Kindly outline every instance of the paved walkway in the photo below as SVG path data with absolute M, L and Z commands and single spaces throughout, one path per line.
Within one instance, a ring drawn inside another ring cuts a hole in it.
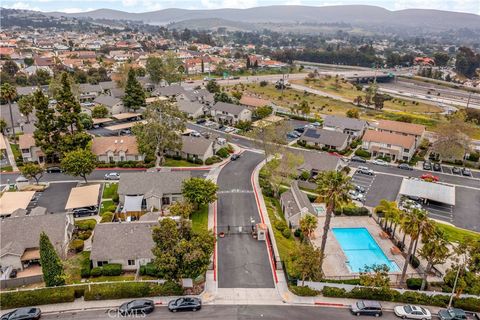
M 5 142 L 6 148 L 7 156 L 10 164 L 12 168 L 12 171 L 17 172 L 15 171 L 19 171 L 19 170 L 16 164 L 15 157 L 11 148 L 10 142 L 8 138 L 6 136 L 5 138 L 6 144 Z

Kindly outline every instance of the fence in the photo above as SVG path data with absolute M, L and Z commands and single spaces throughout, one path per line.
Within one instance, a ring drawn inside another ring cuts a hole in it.
M 21 286 L 32 285 L 30 284 L 38 283 L 43 281 L 43 275 L 39 274 L 41 275 L 35 275 L 27 277 L 15 278 L 0 280 L 0 288 L 2 289 L 13 288 Z

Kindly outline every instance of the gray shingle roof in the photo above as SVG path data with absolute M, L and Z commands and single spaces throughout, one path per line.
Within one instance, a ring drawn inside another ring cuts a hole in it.
M 361 131 L 362 130 L 366 127 L 367 123 L 366 121 L 352 118 L 337 116 L 333 115 L 329 115 L 325 117 L 324 122 L 324 126 L 326 126 L 340 129 L 341 130 L 348 129 L 357 131 Z
M 297 181 L 293 181 L 290 189 L 281 194 L 281 200 L 285 208 L 285 215 L 293 225 L 298 225 L 300 219 L 302 215 L 298 213 L 306 214 L 307 213 L 315 214 L 315 211 L 312 205 L 307 196 L 304 192 L 299 189 Z
M 171 86 L 160 87 L 154 90 L 154 95 L 161 96 L 176 96 L 180 94 L 185 93 L 185 89 L 182 86 L 178 85 L 169 85 Z
M 98 261 L 111 260 L 119 260 L 138 259 L 142 258 L 147 259 L 151 259 L 154 257 L 152 251 L 154 244 L 152 237 L 152 228 L 158 223 L 152 222 L 129 222 L 123 223 L 115 222 L 113 223 L 105 223 L 97 224 L 94 230 L 92 241 L 92 247 L 90 259 Z
M 182 136 L 182 152 L 189 153 L 187 154 L 202 156 L 207 152 L 209 148 L 213 148 L 212 147 L 213 142 L 210 140 L 203 137 Z
M 309 142 L 315 142 L 324 145 L 339 147 L 343 146 L 347 141 L 350 135 L 340 132 L 323 129 L 318 129 L 310 128 L 305 130 L 305 131 L 299 139 L 299 140 L 303 140 Z
M 229 113 L 229 114 L 238 115 L 244 110 L 247 109 L 246 107 L 239 105 L 229 103 L 221 102 L 216 102 L 212 108 L 212 109 Z
M 335 156 L 322 152 L 312 151 L 306 150 L 298 151 L 302 154 L 304 161 L 298 168 L 300 170 L 304 170 L 309 171 L 313 170 L 318 172 L 325 171 L 338 170 L 342 165 L 342 160 Z
M 113 81 L 102 81 L 104 82 L 99 82 L 99 84 L 102 88 L 104 90 L 109 90 L 117 87 L 116 83 Z
M 136 195 L 155 194 L 160 196 L 166 194 L 181 193 L 182 184 L 183 180 L 190 178 L 191 176 L 190 172 L 148 172 L 125 172 L 121 174 L 119 183 L 118 192 L 119 195 Z
M 179 110 L 189 115 L 191 115 L 195 114 L 200 111 L 205 106 L 200 103 L 195 101 L 184 100 L 182 99 L 183 100 L 178 100 L 177 103 Z
M 103 91 L 102 87 L 101 86 L 97 84 L 95 85 L 87 83 L 84 83 L 79 85 L 79 89 L 81 93 L 95 92 L 99 93 Z
M 108 107 L 112 107 L 121 102 L 121 99 L 117 98 L 107 95 L 101 95 L 97 97 L 96 97 L 94 101 L 95 103 L 102 104 Z

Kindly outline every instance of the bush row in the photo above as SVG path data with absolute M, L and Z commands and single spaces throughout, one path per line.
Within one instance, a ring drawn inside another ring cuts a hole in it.
M 6 309 L 23 307 L 28 306 L 69 302 L 74 302 L 75 296 L 74 287 L 66 287 L 58 288 L 52 287 L 54 288 L 45 288 L 28 291 L 5 291 L 0 294 L 0 306 L 2 310 Z
M 335 212 L 334 210 L 335 215 L 340 215 L 342 214 L 348 216 L 367 216 L 371 213 L 369 211 L 366 207 L 348 206 L 342 206 L 344 207 L 335 208 Z
M 91 270 L 90 274 L 92 277 L 105 276 L 119 276 L 122 272 L 122 265 L 120 264 L 108 264 L 101 267 L 96 267 Z
M 90 231 L 94 229 L 96 224 L 96 220 L 94 219 L 88 219 L 84 220 L 79 220 L 75 221 L 75 225 L 79 230 L 83 231 L 90 230 Z
M 124 168 L 150 168 L 155 166 L 155 162 L 150 162 L 146 163 L 141 161 L 123 161 L 119 162 L 113 163 L 98 162 L 97 165 L 98 168 L 117 168 L 115 167 Z
M 399 302 L 399 303 L 416 304 L 429 305 L 441 307 L 447 307 L 449 300 L 449 295 L 439 295 L 429 296 L 424 293 L 408 291 L 403 293 L 394 290 L 388 289 L 362 288 L 355 288 L 349 292 L 342 288 L 330 287 L 325 287 L 322 291 L 323 296 L 330 297 L 336 297 L 373 300 Z M 480 312 L 480 299 L 472 298 L 455 298 L 453 301 L 453 306 L 467 310 L 476 312 Z
M 153 277 L 161 278 L 162 276 L 158 269 L 155 265 L 151 263 L 146 263 L 148 264 L 144 265 L 141 266 L 139 271 L 140 275 L 145 275 Z
M 355 152 L 355 155 L 358 156 L 365 158 L 369 158 L 371 157 L 371 153 L 365 150 L 361 149 L 357 149 Z
M 90 290 L 85 290 L 84 295 L 85 301 L 94 300 L 121 299 L 130 298 L 134 298 L 156 296 L 162 296 L 179 295 L 183 294 L 183 288 L 174 282 L 167 282 L 163 284 L 159 284 L 148 282 L 125 282 L 121 283 L 115 283 L 99 285 L 92 285 Z
M 219 149 L 216 153 L 216 155 L 222 158 L 228 158 L 229 156 L 229 152 L 227 148 L 226 147 Z
M 218 156 L 214 156 L 207 158 L 205 161 L 205 165 L 211 165 L 215 163 L 221 162 L 222 160 L 222 158 Z
M 102 217 L 100 223 L 112 222 L 113 218 L 113 213 L 109 211 L 102 213 Z
M 84 240 L 80 239 L 75 239 L 71 241 L 69 246 L 70 250 L 75 251 L 73 252 L 78 253 L 82 251 L 83 251 L 84 245 Z

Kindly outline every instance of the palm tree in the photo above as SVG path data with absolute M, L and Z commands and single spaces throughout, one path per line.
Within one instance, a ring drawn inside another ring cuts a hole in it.
M 429 237 L 422 238 L 423 246 L 419 251 L 419 256 L 427 261 L 426 269 L 423 275 L 422 284 L 420 290 L 424 290 L 426 285 L 428 275 L 433 267 L 436 265 L 445 263 L 446 259 L 450 256 L 450 252 L 448 248 L 449 243 L 443 231 L 436 226 L 433 232 Z
M 430 237 L 433 233 L 435 229 L 435 225 L 432 222 L 428 217 L 428 213 L 429 212 L 425 211 L 425 214 L 420 216 L 421 221 L 420 222 L 420 226 L 419 235 L 416 240 L 412 254 L 414 256 L 416 252 L 418 243 L 421 234 L 422 238 L 422 239 Z
M 387 223 L 388 221 L 393 222 L 397 215 L 398 217 L 398 212 L 399 210 L 395 201 L 389 201 L 385 199 L 382 199 L 379 204 L 375 209 L 375 212 L 379 212 L 383 213 L 383 218 L 385 222 L 384 229 L 387 229 Z
M 322 259 L 320 267 L 322 267 L 328 233 L 333 212 L 338 205 L 349 200 L 348 193 L 352 188 L 351 178 L 346 175 L 342 172 L 332 171 L 327 171 L 319 174 L 317 178 L 317 191 L 319 195 L 315 202 L 319 202 L 326 201 L 326 216 L 324 225 L 320 251 Z
M 401 228 L 404 233 L 410 237 L 410 241 L 404 266 L 402 272 L 401 276 L 400 283 L 404 283 L 407 269 L 408 265 L 412 258 L 412 253 L 414 244 L 419 237 L 423 230 L 430 229 L 425 225 L 430 224 L 427 217 L 427 212 L 424 210 L 414 209 L 410 211 L 407 211 L 402 220 Z
M 316 217 L 311 214 L 308 214 L 301 218 L 300 223 L 300 228 L 305 235 L 310 239 L 312 235 L 318 224 L 318 221 Z
M 15 99 L 17 97 L 17 93 L 16 88 L 9 84 L 9 83 L 5 83 L 1 85 L 0 90 L 0 95 L 2 99 L 8 101 L 11 124 L 11 125 L 13 136 L 13 140 L 15 143 L 16 138 L 15 129 L 12 110 L 11 104 Z

